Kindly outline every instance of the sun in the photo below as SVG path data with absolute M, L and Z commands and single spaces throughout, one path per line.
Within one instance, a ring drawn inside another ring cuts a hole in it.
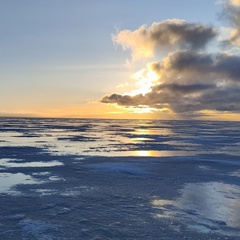
M 144 68 L 141 70 L 131 75 L 131 78 L 136 81 L 135 82 L 134 87 L 135 89 L 131 91 L 123 93 L 125 94 L 123 95 L 135 96 L 140 94 L 144 95 L 150 92 L 151 92 L 153 86 L 157 84 L 155 83 L 160 79 L 158 75 L 148 67 L 149 68 Z M 124 107 L 125 110 L 130 113 L 141 114 L 147 114 L 152 113 L 156 110 L 155 108 L 151 108 L 147 106 L 141 105 L 142 106 L 134 107 Z
M 155 85 L 159 78 L 159 76 L 153 71 L 145 68 L 131 75 L 132 79 L 136 80 L 136 81 L 135 85 L 136 89 L 128 93 L 127 94 L 131 96 L 135 96 L 136 95 L 141 94 L 145 95 L 146 93 L 150 92 L 152 87 Z

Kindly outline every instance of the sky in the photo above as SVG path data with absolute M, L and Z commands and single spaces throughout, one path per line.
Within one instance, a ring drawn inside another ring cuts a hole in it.
M 19 0 L 4 1 L 0 3 L 0 104 L 0 116 L 41 117 L 131 118 L 176 119 L 197 119 L 240 120 L 240 12 L 240 0 L 209 0 L 205 1 L 189 0 L 120 0 L 53 0 L 45 1 Z

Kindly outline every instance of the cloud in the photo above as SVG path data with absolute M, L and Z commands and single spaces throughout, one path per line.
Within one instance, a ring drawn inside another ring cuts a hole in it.
M 176 51 L 170 54 L 160 62 L 154 62 L 150 64 L 150 68 L 156 72 L 159 77 L 159 81 L 155 83 L 150 92 L 144 94 L 138 94 L 134 96 L 117 94 L 116 93 L 104 96 L 101 102 L 116 104 L 127 107 L 146 107 L 158 109 L 168 108 L 169 109 L 176 113 L 195 113 L 204 110 L 229 111 L 240 112 L 240 68 L 240 57 L 221 53 L 216 55 L 198 52 L 190 50 L 186 50 L 182 51 Z
M 225 87 L 221 86 L 220 87 L 209 84 L 210 85 L 179 85 L 174 84 L 170 85 L 167 85 L 155 87 L 153 91 L 144 95 L 141 94 L 133 96 L 114 94 L 106 96 L 102 99 L 102 103 L 116 103 L 123 106 L 128 107 L 149 107 L 157 109 L 162 109 L 167 108 L 171 110 L 176 113 L 192 113 L 204 110 L 228 111 L 233 112 L 240 112 L 240 86 Z
M 140 102 L 143 100 L 137 101 L 137 99 L 140 96 L 140 98 L 144 96 L 143 95 L 138 95 L 133 97 L 133 96 L 126 95 L 122 95 L 115 93 L 113 94 L 107 95 L 102 98 L 101 102 L 106 103 L 115 103 L 119 105 L 126 106 L 137 106 L 142 103 Z
M 155 22 L 149 27 L 143 25 L 135 31 L 125 30 L 119 32 L 113 36 L 113 42 L 122 46 L 124 50 L 131 49 L 132 53 L 132 60 L 138 60 L 142 58 L 146 58 L 153 57 L 156 50 L 165 48 L 170 47 L 176 49 L 201 49 L 205 47 L 209 41 L 211 41 L 217 34 L 217 30 L 211 26 L 201 25 L 203 24 L 187 23 L 186 21 L 178 19 L 173 19 L 160 22 Z
M 175 93 L 187 94 L 194 93 L 202 91 L 209 89 L 215 88 L 215 85 L 211 84 L 199 84 L 183 85 L 175 83 L 171 83 L 173 84 L 160 84 L 154 87 L 153 90 L 154 91 L 169 91 Z
M 162 62 L 155 62 L 150 64 L 150 68 L 154 71 L 160 76 L 165 76 L 164 81 L 170 80 L 176 81 L 176 77 L 180 81 L 188 81 L 195 82 L 200 76 L 200 81 L 214 81 L 213 78 L 218 82 L 221 80 L 225 80 L 237 82 L 240 82 L 240 56 L 236 55 L 231 55 L 227 53 L 223 53 L 211 54 L 199 52 L 188 50 L 171 52 Z
M 223 17 L 227 20 L 229 25 L 230 25 L 230 37 L 229 35 L 227 39 L 225 39 L 224 43 L 228 45 L 240 46 L 240 0 L 229 0 L 225 2 L 224 9 L 222 13 L 222 17 Z
M 150 86 L 144 94 L 140 91 L 135 91 L 135 94 L 121 94 L 115 93 L 104 96 L 100 101 L 109 104 L 116 104 L 128 108 L 147 108 L 161 111 L 165 110 L 171 112 L 181 115 L 190 116 L 198 116 L 210 111 L 217 112 L 221 112 L 240 113 L 240 57 L 239 53 L 240 41 L 240 0 L 224 0 L 224 15 L 228 20 L 232 29 L 231 33 L 225 41 L 228 46 L 228 51 L 223 51 L 220 44 L 216 45 L 211 49 L 206 47 L 211 40 L 215 40 L 219 44 L 222 40 L 216 37 L 219 31 L 214 27 L 195 23 L 189 23 L 183 20 L 175 19 L 154 23 L 149 27 L 144 25 L 134 31 L 128 30 L 120 31 L 117 35 L 113 36 L 114 43 L 122 45 L 123 49 L 127 49 L 131 51 L 133 61 L 143 59 L 160 56 L 158 61 L 148 62 L 144 70 L 157 75 L 156 81 L 152 81 L 146 77 L 149 73 L 145 73 L 145 80 L 149 80 Z M 164 58 L 162 54 L 168 51 Z M 213 49 L 215 52 L 208 51 Z M 160 53 L 159 50 L 165 50 Z
M 236 81 L 240 82 L 240 56 L 237 56 L 225 54 L 219 54 L 216 59 L 216 63 L 214 63 L 213 68 L 213 72 L 214 70 L 216 74 L 223 75 L 229 80 Z
M 184 102 L 184 107 L 189 106 L 189 102 L 191 102 L 191 105 L 196 104 L 192 101 L 189 101 L 198 98 L 198 94 L 197 96 L 196 93 L 200 93 L 216 87 L 215 85 L 205 84 L 198 84 L 186 85 L 173 83 L 171 84 L 160 84 L 154 87 L 151 92 L 144 95 L 140 94 L 133 96 L 116 94 L 116 93 L 109 95 L 105 96 L 102 100 L 102 102 L 107 103 L 116 103 L 119 105 L 131 107 L 140 107 L 144 106 L 147 107 L 151 107 L 159 109 L 164 108 L 170 108 L 176 111 L 176 106 L 180 107 Z

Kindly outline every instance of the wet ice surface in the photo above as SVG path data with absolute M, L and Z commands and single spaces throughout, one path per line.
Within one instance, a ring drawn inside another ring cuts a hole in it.
M 1 118 L 0 126 L 0 239 L 38 239 L 42 240 L 63 239 L 240 239 L 240 122 L 160 121 L 64 119 L 13 119 Z
M 170 218 L 178 218 L 188 223 L 189 229 L 207 233 L 215 232 L 221 235 L 234 236 L 239 236 L 240 216 L 239 214 L 240 210 L 240 187 L 236 185 L 225 184 L 217 182 L 208 182 L 210 183 L 193 184 L 191 183 L 186 185 L 181 191 L 181 196 L 174 201 L 158 200 L 156 199 L 152 201 L 152 205 L 160 211 L 156 213 L 155 218 L 163 218 L 167 216 Z

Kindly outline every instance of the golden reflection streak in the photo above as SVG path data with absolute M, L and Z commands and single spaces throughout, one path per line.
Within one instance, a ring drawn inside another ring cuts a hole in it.
M 160 152 L 159 151 L 145 150 L 138 150 L 140 151 L 136 151 L 136 156 L 147 157 L 156 157 L 161 156 Z

